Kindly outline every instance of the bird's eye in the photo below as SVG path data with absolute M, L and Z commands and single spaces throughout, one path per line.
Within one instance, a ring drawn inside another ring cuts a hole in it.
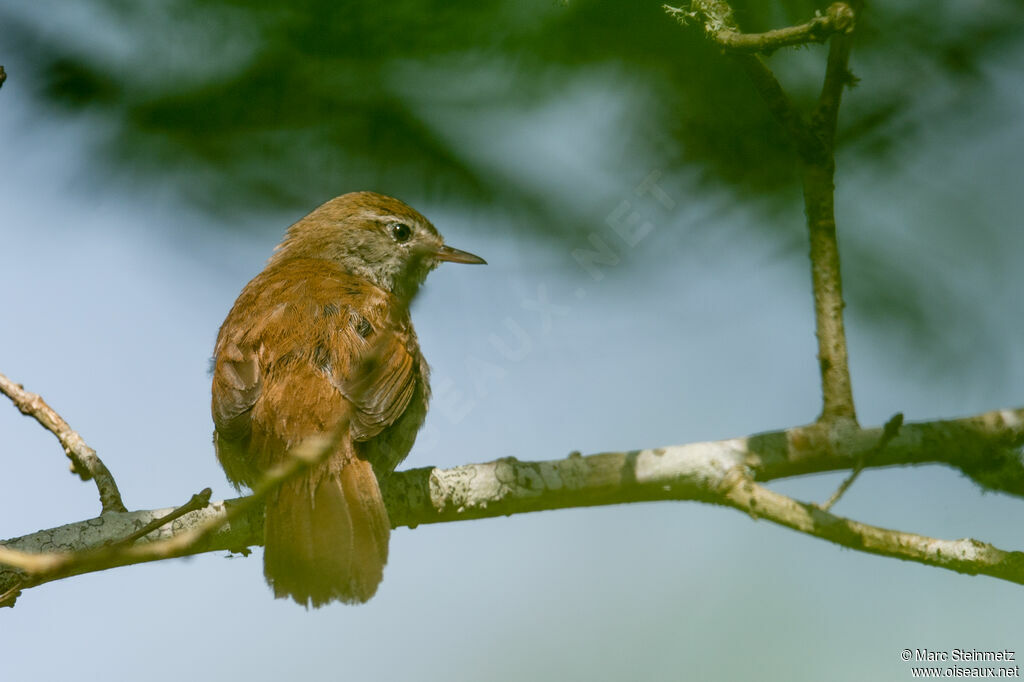
M 390 234 L 395 241 L 401 243 L 407 242 L 412 237 L 412 228 L 408 225 L 404 223 L 393 223 L 388 226 Z

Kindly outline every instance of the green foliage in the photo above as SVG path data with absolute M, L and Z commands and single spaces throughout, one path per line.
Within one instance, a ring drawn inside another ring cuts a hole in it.
M 654 168 L 695 168 L 703 179 L 772 205 L 782 194 L 788 202 L 795 179 L 787 143 L 739 71 L 694 29 L 681 29 L 656 3 L 519 1 L 388 2 L 180 0 L 158 3 L 82 0 L 101 29 L 93 40 L 50 30 L 44 16 L 12 12 L 3 24 L 20 24 L 23 46 L 32 46 L 45 100 L 70 110 L 92 109 L 113 120 L 116 130 L 106 147 L 112 160 L 161 183 L 169 173 L 194 200 L 224 208 L 272 203 L 304 207 L 347 188 L 374 187 L 402 195 L 436 194 L 551 213 L 552 198 L 517 175 L 530 172 L 527 163 L 502 164 L 479 156 L 480 139 L 530 135 L 527 113 L 553 104 L 583 78 L 589 88 L 628 100 L 609 145 L 626 151 L 608 160 L 617 166 L 628 160 Z M 858 38 L 854 64 L 873 69 L 899 58 L 902 67 L 883 94 L 843 115 L 844 142 L 877 163 L 905 130 L 891 123 L 907 113 L 921 84 L 915 69 L 922 64 L 946 81 L 977 81 L 980 54 L 1016 39 L 1023 19 L 1010 3 L 989 3 L 971 10 L 919 2 L 872 5 Z M 735 3 L 737 18 L 744 30 L 763 30 L 805 20 L 827 4 L 803 1 L 772 3 L 748 0 Z M 782 79 L 807 102 L 816 94 L 823 63 L 821 47 L 811 47 L 781 63 Z M 545 235 L 574 236 L 578 221 L 546 221 Z M 482 128 L 470 137 L 458 134 L 467 118 Z
M 226 213 L 282 207 L 297 215 L 326 198 L 352 189 L 374 189 L 407 199 L 477 206 L 515 216 L 513 230 L 575 248 L 652 169 L 685 196 L 720 194 L 761 213 L 757 225 L 787 252 L 805 250 L 793 156 L 784 135 L 735 64 L 707 41 L 698 27 L 681 27 L 657 2 L 514 0 L 423 2 L 223 0 L 77 0 L 71 19 L 34 2 L 0 7 L 4 37 L 29 70 L 16 78 L 37 84 L 40 101 L 65 112 L 87 112 L 103 123 L 97 140 L 107 167 L 133 184 L 175 188 L 198 205 Z M 957 2 L 870 3 L 857 30 L 851 68 L 866 86 L 847 95 L 839 117 L 840 173 L 885 176 L 926 129 L 963 116 L 988 83 L 983 61 L 1020 47 L 1024 15 L 1019 1 Z M 851 307 L 887 327 L 893 322 L 919 340 L 942 338 L 934 332 L 951 319 L 954 295 L 933 304 L 936 283 L 905 264 L 904 253 L 878 241 L 859 241 L 845 233 L 842 243 Z M 826 47 L 778 51 L 767 59 L 792 98 L 809 111 L 821 87 Z M 745 31 L 759 31 L 804 22 L 828 2 L 736 0 L 736 19 Z

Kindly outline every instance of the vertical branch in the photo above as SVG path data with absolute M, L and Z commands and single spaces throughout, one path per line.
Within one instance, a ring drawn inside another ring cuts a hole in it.
M 665 6 L 665 10 L 682 24 L 700 23 L 709 39 L 731 53 L 748 75 L 770 111 L 783 127 L 795 146 L 800 166 L 809 236 L 819 361 L 824 405 L 819 422 L 856 422 L 843 317 L 843 300 L 834 206 L 834 141 L 842 90 L 853 80 L 847 69 L 853 31 L 863 0 L 833 3 L 826 12 L 801 25 L 758 34 L 741 33 L 736 25 L 732 8 L 726 0 L 691 0 L 687 9 Z M 777 79 L 757 53 L 770 52 L 780 47 L 826 41 L 831 41 L 825 79 L 819 101 L 808 124 L 785 94 Z
M 829 147 L 833 148 L 839 108 L 844 88 L 853 84 L 855 80 L 848 70 L 849 55 L 852 45 L 852 33 L 844 32 L 833 37 L 830 46 L 825 78 L 817 107 L 813 116 L 813 124 L 815 131 Z M 849 27 L 852 28 L 860 14 L 864 0 L 851 0 L 846 9 L 849 19 Z
M 824 81 L 818 104 L 811 117 L 810 130 L 822 143 L 824 152 L 820 157 L 800 153 L 801 171 L 806 215 L 810 238 L 810 250 L 818 345 L 818 355 L 823 389 L 823 410 L 819 420 L 830 421 L 838 419 L 856 421 L 843 316 L 844 304 L 834 206 L 835 138 L 838 116 L 843 90 L 853 79 L 847 68 L 853 36 L 849 32 L 832 36 Z M 850 27 L 854 24 L 863 4 L 862 0 L 853 0 L 846 9 L 851 16 Z
M 818 347 L 818 353 L 823 395 L 823 409 L 819 421 L 829 421 L 839 419 L 856 420 L 849 369 L 843 315 L 844 306 L 834 208 L 834 156 L 830 145 L 824 158 L 813 159 L 801 158 L 801 171 L 805 208 L 810 240 L 810 254 Z

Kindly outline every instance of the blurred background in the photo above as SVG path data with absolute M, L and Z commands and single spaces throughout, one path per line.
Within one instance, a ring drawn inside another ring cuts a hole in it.
M 431 276 L 412 312 L 434 379 L 433 411 L 405 466 L 450 466 L 508 456 L 535 459 L 735 437 L 812 421 L 820 403 L 803 211 L 791 150 L 740 72 L 694 29 L 682 29 L 654 3 L 593 1 L 407 2 L 125 0 L 0 0 L 0 60 L 9 75 L 0 92 L 0 303 L 0 371 L 45 397 L 102 456 L 132 509 L 178 505 L 207 485 L 218 499 L 234 495 L 212 455 L 207 365 L 218 327 L 244 283 L 258 272 L 288 225 L 331 196 L 362 188 L 396 195 L 430 217 L 451 244 L 488 258 L 487 268 L 442 267 Z M 382 590 L 367 606 L 306 610 L 272 598 L 263 581 L 259 548 L 247 559 L 212 554 L 72 578 L 29 591 L 0 618 L 4 680 L 196 679 L 649 680 L 910 680 L 902 648 L 1012 650 L 1024 657 L 1022 587 L 852 552 L 727 510 L 691 503 L 661 503 L 553 512 L 395 531 Z M 1022 404 L 1024 101 L 1024 6 L 1008 0 L 918 2 L 868 4 L 850 64 L 860 83 L 846 94 L 840 118 L 837 208 L 854 391 L 862 424 L 878 425 L 900 410 L 912 421 L 961 416 Z M 1007 549 L 1022 549 L 1021 500 L 989 493 L 940 466 L 867 471 L 835 509 L 860 521 L 944 538 L 975 537 Z M 96 515 L 96 489 L 72 476 L 54 438 L 11 407 L 0 405 L 0 453 L 6 484 L 0 499 L 0 537 L 8 538 Z M 769 62 L 797 102 L 810 106 L 821 83 L 826 48 L 817 46 L 774 54 Z M 827 2 L 734 2 L 742 27 L 763 30 L 806 20 Z M 843 476 L 822 475 L 774 483 L 775 489 L 811 501 L 826 499 Z M 579 253 L 601 249 L 606 262 L 588 266 Z M 643 238 L 624 240 L 613 227 L 631 224 Z

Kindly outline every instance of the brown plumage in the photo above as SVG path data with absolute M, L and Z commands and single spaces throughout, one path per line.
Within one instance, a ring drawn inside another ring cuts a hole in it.
M 378 484 L 408 453 L 425 416 L 429 394 L 428 373 L 409 316 L 409 303 L 426 276 L 441 261 L 483 263 L 479 257 L 446 246 L 432 225 L 416 211 L 394 198 L 362 191 L 332 199 L 292 226 L 265 269 L 245 287 L 220 329 L 215 350 L 212 407 L 217 455 L 229 479 L 237 485 L 254 485 L 267 470 L 287 459 L 289 450 L 309 437 L 344 431 L 336 452 L 306 475 L 288 481 L 266 501 L 264 572 L 277 597 L 289 596 L 301 604 L 317 606 L 332 601 L 363 603 L 375 594 L 387 557 L 390 524 Z

